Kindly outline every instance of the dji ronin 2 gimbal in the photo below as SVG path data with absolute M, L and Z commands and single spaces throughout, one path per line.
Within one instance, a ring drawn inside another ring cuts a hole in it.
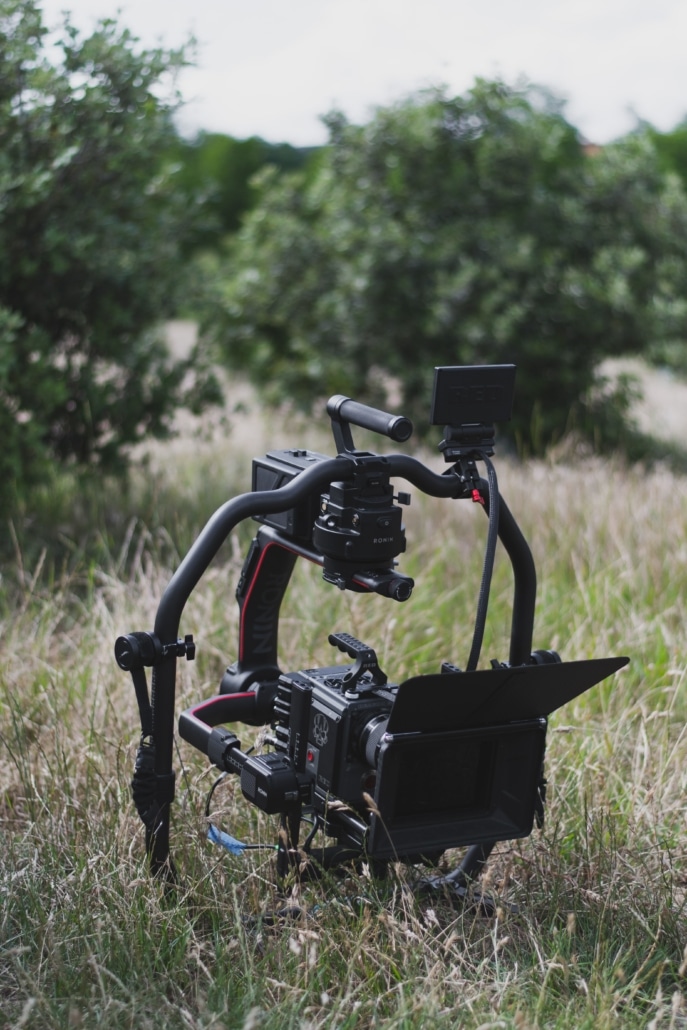
M 180 620 L 187 600 L 227 537 L 241 521 L 252 517 L 260 524 L 245 561 L 236 592 L 240 613 L 238 659 L 226 670 L 217 694 L 186 709 L 179 718 L 179 736 L 205 754 L 221 772 L 237 774 L 246 800 L 281 819 L 276 868 L 279 877 L 366 860 L 381 874 L 390 861 L 435 864 L 446 849 L 469 846 L 460 865 L 447 875 L 429 877 L 423 884 L 463 892 L 468 881 L 478 876 L 497 841 L 526 837 L 543 817 L 545 790 L 543 768 L 548 714 L 629 662 L 625 656 L 564 663 L 554 651 L 532 649 L 536 577 L 531 551 L 499 492 L 493 465 L 494 423 L 511 418 L 515 365 L 436 368 L 430 423 L 446 427 L 440 448 L 449 467 L 440 475 L 407 454 L 380 455 L 355 449 L 350 425 L 363 427 L 404 443 L 413 432 L 410 421 L 335 395 L 327 404 L 338 454 L 333 458 L 301 449 L 276 450 L 253 462 L 253 490 L 225 503 L 210 519 L 170 581 L 158 608 L 154 631 L 119 637 L 114 648 L 119 667 L 132 672 L 143 729 L 132 784 L 135 803 L 146 828 L 146 845 L 153 873 L 174 876 L 169 844 L 170 807 L 174 796 L 173 744 L 177 658 L 195 656 L 193 637 L 179 637 Z M 278 663 L 279 612 L 295 564 L 300 557 L 322 567 L 324 580 L 343 590 L 370 592 L 405 603 L 415 582 L 398 571 L 395 558 L 407 548 L 400 506 L 411 499 L 390 485 L 397 476 L 432 497 L 476 500 L 489 519 L 483 575 L 471 652 L 464 670 L 444 661 L 438 672 L 392 684 L 380 667 L 374 649 L 344 632 L 330 635 L 330 643 L 351 658 L 350 663 L 284 673 Z M 477 670 L 497 538 L 509 556 L 515 577 L 509 660 Z M 245 753 L 229 725 L 272 726 L 260 753 Z M 152 692 L 148 694 L 145 666 L 152 667 Z M 479 476 L 477 461 L 485 463 L 487 479 Z

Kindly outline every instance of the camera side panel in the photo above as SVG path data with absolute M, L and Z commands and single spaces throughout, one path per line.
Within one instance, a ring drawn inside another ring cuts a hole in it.
M 292 481 L 296 476 L 318 462 L 330 459 L 320 453 L 307 450 L 295 449 L 270 451 L 262 458 L 253 460 L 252 471 L 252 492 L 276 490 Z M 319 513 L 319 493 L 313 493 L 291 509 L 274 514 L 257 516 L 256 520 L 279 530 L 296 539 L 307 542 L 311 540 L 313 525 Z

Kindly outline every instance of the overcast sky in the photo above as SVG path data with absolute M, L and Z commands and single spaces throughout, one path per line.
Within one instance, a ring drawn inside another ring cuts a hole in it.
M 257 134 L 272 142 L 312 145 L 322 143 L 326 135 L 319 116 L 336 106 L 353 121 L 366 121 L 374 107 L 386 104 L 424 87 L 445 84 L 452 93 L 464 93 L 478 76 L 516 82 L 519 76 L 546 86 L 567 101 L 566 116 L 590 141 L 604 143 L 631 129 L 639 116 L 665 132 L 687 116 L 687 0 L 134 0 L 120 0 L 118 19 L 147 45 L 180 46 L 192 33 L 198 41 L 197 68 L 185 73 L 180 85 L 187 103 L 179 125 L 189 135 L 201 128 L 243 138 Z M 118 4 L 102 0 L 41 0 L 47 24 L 53 26 L 66 8 L 79 28 L 90 32 L 97 18 L 116 15 Z

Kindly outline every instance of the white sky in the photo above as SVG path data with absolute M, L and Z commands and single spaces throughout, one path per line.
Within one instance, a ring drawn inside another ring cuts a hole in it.
M 590 141 L 604 143 L 632 129 L 638 116 L 666 132 L 687 116 L 687 0 L 121 0 L 119 7 L 107 0 L 40 0 L 48 26 L 54 25 L 65 8 L 78 28 L 89 32 L 98 17 L 115 16 L 147 45 L 180 46 L 192 33 L 198 41 L 197 68 L 185 72 L 180 84 L 187 103 L 179 125 L 188 134 L 202 128 L 244 138 L 255 134 L 271 141 L 314 146 L 327 138 L 319 116 L 338 106 L 354 123 L 367 120 L 375 106 L 387 104 L 423 87 L 445 84 L 453 94 L 465 92 L 478 76 L 515 82 L 521 76 L 547 87 L 567 101 L 566 116 Z

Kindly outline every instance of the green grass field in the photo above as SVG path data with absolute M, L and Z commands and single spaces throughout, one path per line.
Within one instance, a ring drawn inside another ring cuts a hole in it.
M 627 653 L 631 666 L 554 714 L 550 723 L 547 764 L 549 786 L 546 824 L 527 839 L 498 846 L 484 879 L 497 907 L 491 918 L 445 899 L 418 900 L 407 887 L 415 871 L 398 867 L 386 881 L 351 875 L 292 890 L 289 899 L 307 912 L 299 921 L 271 926 L 265 917 L 279 905 L 269 850 L 231 858 L 205 840 L 204 800 L 215 776 L 201 755 L 180 741 L 172 842 L 183 883 L 173 896 L 147 878 L 142 830 L 128 793 L 138 728 L 131 680 L 114 664 L 113 641 L 121 632 L 151 628 L 158 602 L 183 547 L 223 494 L 249 487 L 249 459 L 262 443 L 251 440 L 182 454 L 143 477 L 144 485 L 122 501 L 103 494 L 69 523 L 69 495 L 53 498 L 61 558 L 17 544 L 15 560 L 3 568 L 0 692 L 0 1025 L 9 1027 L 190 1028 L 475 1028 L 687 1028 L 687 480 L 661 468 L 647 472 L 572 454 L 559 462 L 497 462 L 501 490 L 532 546 L 540 579 L 534 646 L 558 649 L 566 660 Z M 407 605 L 338 592 L 320 581 L 319 570 L 299 567 L 282 613 L 282 665 L 292 669 L 332 663 L 328 632 L 345 630 L 372 643 L 391 679 L 437 670 L 443 658 L 464 665 L 469 651 L 487 522 L 471 503 L 424 500 L 416 490 L 406 520 L 409 544 L 400 566 L 418 581 Z M 178 709 L 215 692 L 225 666 L 235 655 L 237 614 L 233 593 L 244 547 L 227 545 L 188 604 L 181 629 L 198 640 L 198 661 L 179 664 Z M 276 821 L 249 807 L 231 779 L 213 797 L 215 821 L 245 840 L 274 842 Z M 510 571 L 502 555 L 497 562 L 482 662 L 507 658 L 511 591 Z

